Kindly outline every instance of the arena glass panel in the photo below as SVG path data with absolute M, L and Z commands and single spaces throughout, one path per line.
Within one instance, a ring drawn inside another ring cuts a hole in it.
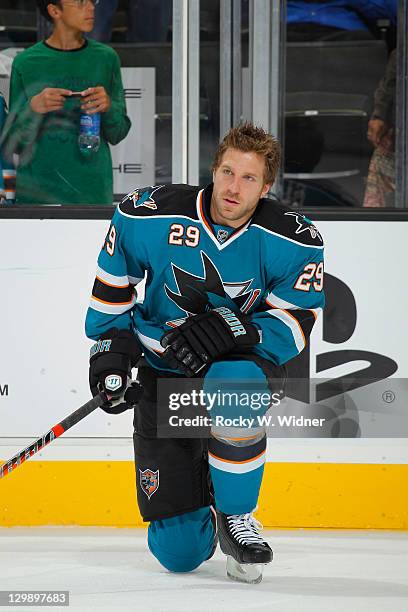
M 112 47 L 118 54 L 121 66 L 121 75 L 127 112 L 132 124 L 127 136 L 117 144 L 109 146 L 112 158 L 113 178 L 113 197 L 99 204 L 110 206 L 135 188 L 157 183 L 172 182 L 172 0 L 151 0 L 147 2 L 128 2 L 124 0 L 101 0 L 95 8 L 94 29 L 85 37 L 102 42 Z M 0 14 L 1 31 L 0 36 L 0 92 L 8 106 L 9 101 L 11 69 L 14 59 L 21 51 L 48 37 L 51 32 L 50 25 L 33 6 L 33 2 L 26 0 L 5 0 L 1 3 Z M 8 169 L 11 164 L 18 170 L 22 155 L 8 154 L 6 161 L 2 145 L 3 158 L 2 165 Z M 3 194 L 7 187 L 7 206 L 14 205 L 12 194 L 13 180 L 7 172 L 6 185 L 0 184 Z M 99 202 L 91 202 L 85 197 L 83 201 L 62 201 L 63 205 L 81 207 L 88 206 L 97 207 Z M 37 197 L 32 204 L 39 206 L 43 204 L 58 205 L 58 202 L 48 202 Z M 32 150 L 37 148 L 42 135 L 40 130 Z M 32 205 L 26 198 L 20 204 L 26 206 Z M 78 109 L 76 120 L 79 129 L 80 114 Z M 89 72 L 90 80 L 94 69 L 90 64 Z M 50 150 L 50 166 L 53 162 L 53 157 Z M 50 191 L 55 189 L 55 185 L 49 185 Z M 76 133 L 70 136 L 76 141 Z M 69 177 L 75 189 L 74 179 Z M 90 0 L 83 5 L 91 5 Z
M 397 105 L 396 76 L 402 68 L 397 62 L 397 2 L 363 3 L 356 12 L 348 2 L 336 10 L 332 2 L 296 3 L 288 2 L 286 8 L 285 78 L 284 129 L 284 181 L 283 198 L 296 207 L 389 208 L 395 206 L 396 109 Z M 401 2 L 399 18 L 406 12 L 406 3 Z M 406 118 L 400 115 L 405 124 Z
M 298 11 L 298 3 L 286 2 L 220 1 L 201 3 L 200 18 L 200 87 L 202 107 L 207 106 L 209 113 L 200 113 L 200 183 L 210 180 L 211 153 L 224 133 L 239 120 L 257 120 L 281 139 L 285 156 L 282 171 L 274 190 L 281 200 L 293 207 L 378 208 L 391 208 L 395 206 L 395 191 L 397 180 L 395 162 L 398 134 L 403 138 L 402 128 L 406 121 L 405 113 L 400 112 L 396 131 L 397 103 L 396 73 L 402 76 L 402 61 L 397 59 L 397 3 L 371 3 L 365 14 L 348 15 L 345 7 L 338 27 L 302 22 L 308 17 Z M 317 2 L 321 13 L 316 19 L 324 22 L 332 20 L 330 3 Z M 400 2 L 400 16 L 406 13 L 406 2 Z M 260 32 L 262 36 L 262 54 L 258 48 Z M 269 92 L 266 97 L 262 91 L 262 83 Z M 400 161 L 399 167 L 403 173 L 405 167 Z M 313 3 L 304 2 L 305 10 Z M 277 21 L 282 20 L 280 31 Z M 264 63 L 270 61 L 269 70 Z
M 252 0 L 208 0 L 200 3 L 200 164 L 199 172 L 200 184 L 210 183 L 212 174 L 211 167 L 213 156 L 219 141 L 230 128 L 242 121 L 252 119 L 251 105 L 252 87 L 249 65 L 250 13 L 252 9 Z
M 285 102 L 279 117 L 285 154 L 283 187 L 278 194 L 283 201 L 295 207 L 340 208 L 346 210 L 362 207 L 365 197 L 369 166 L 375 150 L 367 138 L 368 123 L 373 106 L 375 88 L 384 74 L 390 54 L 396 43 L 396 28 L 391 19 L 377 19 L 368 29 L 370 34 L 361 40 L 311 40 L 304 27 L 294 23 L 289 14 L 290 2 L 275 0 L 270 5 L 276 13 L 276 5 L 280 5 L 285 34 L 281 37 L 281 55 L 287 69 L 280 84 Z M 212 154 L 219 139 L 230 125 L 240 119 L 252 118 L 251 104 L 254 96 L 251 71 L 251 11 L 257 10 L 257 4 L 251 0 L 231 1 L 207 0 L 200 2 L 200 99 L 199 110 L 200 136 L 199 183 L 207 183 L 211 177 L 210 167 Z M 124 0 L 111 0 L 116 7 L 111 26 L 110 42 L 118 52 L 124 69 L 153 67 L 155 71 L 154 139 L 155 143 L 153 183 L 172 181 L 172 80 L 171 53 L 172 49 L 171 0 L 161 3 L 154 26 L 161 32 L 160 42 L 149 40 L 149 19 L 135 21 Z M 6 25 L 1 34 L 0 54 L 6 49 L 29 46 L 34 42 L 34 33 L 39 40 L 46 35 L 45 21 L 33 15 L 32 4 L 22 0 L 7 4 L 2 3 L 2 18 Z M 239 67 L 240 78 L 230 80 L 231 109 L 222 104 L 222 81 L 220 40 L 223 36 L 220 9 L 229 3 L 240 10 L 240 53 L 232 56 L 232 72 Z M 406 118 L 404 96 L 400 91 L 397 107 L 397 177 L 391 160 L 386 169 L 388 182 L 392 187 L 384 200 L 387 208 L 394 205 L 393 189 L 397 183 L 397 206 L 405 207 L 405 182 L 400 175 L 406 172 L 404 139 Z M 141 164 L 119 160 L 114 166 L 114 173 L 131 179 L 132 187 L 145 185 L 148 181 L 140 180 Z M 402 45 L 400 36 L 397 65 L 398 75 L 404 77 L 407 60 L 406 45 Z M 352 75 L 341 59 L 354 54 L 357 50 L 359 71 L 357 76 L 354 62 Z M 406 23 L 406 1 L 399 2 L 399 30 L 402 14 Z M 6 92 L 7 79 L 0 74 L 0 91 Z M 129 190 L 115 187 L 115 201 Z M 370 206 L 381 207 L 372 197 Z M 231 122 L 225 122 L 225 113 L 230 113 Z M 141 3 L 146 8 L 155 3 Z M 338 106 L 332 109 L 334 98 Z

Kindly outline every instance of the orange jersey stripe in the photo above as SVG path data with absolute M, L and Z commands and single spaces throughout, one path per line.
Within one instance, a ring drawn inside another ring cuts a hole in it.
M 223 436 L 222 439 L 239 441 L 242 440 L 247 440 L 254 439 L 258 437 L 258 434 L 257 434 L 253 436 L 243 437 L 231 437 Z M 215 437 L 216 436 L 213 436 L 217 439 L 219 439 Z
M 316 311 L 313 309 L 306 309 L 304 310 L 309 310 L 313 315 L 316 321 L 318 316 Z M 272 308 L 278 308 L 280 307 L 276 306 L 271 303 L 266 299 L 265 298 L 265 302 Z M 281 308 L 280 308 L 281 310 L 285 310 Z M 286 309 L 285 312 L 287 312 Z
M 282 310 L 284 312 L 295 321 L 299 328 L 305 345 L 307 344 L 306 339 L 302 328 L 300 324 L 296 318 L 289 312 L 286 310 L 282 308 L 278 308 L 278 307 L 271 304 L 266 298 L 265 302 L 266 300 L 267 305 L 274 309 Z M 316 321 L 316 314 L 312 311 L 314 315 Z M 311 310 L 309 309 L 304 309 L 307 310 Z
M 200 211 L 202 219 L 208 230 L 214 235 L 213 229 L 209 223 L 207 221 L 204 213 L 203 204 L 203 192 L 201 192 L 200 197 Z
M 131 299 L 130 301 L 124 302 L 119 302 L 121 303 L 115 302 L 108 302 L 100 299 L 93 295 L 92 294 L 92 299 L 93 299 L 101 303 L 109 305 L 118 306 L 127 305 L 131 304 L 133 300 Z
M 248 463 L 257 459 L 263 455 L 266 451 L 266 448 L 265 450 L 261 452 L 261 453 L 254 457 L 246 460 L 240 461 L 233 461 L 225 459 L 222 458 L 215 455 L 209 451 L 208 452 L 209 455 L 218 460 L 226 463 L 237 464 L 241 464 Z
M 302 328 L 300 324 L 296 318 L 290 313 L 287 310 L 281 309 L 282 310 L 290 317 L 293 319 L 298 326 L 300 330 L 305 346 L 307 342 Z
M 114 285 L 109 283 L 97 276 L 96 275 L 96 279 L 103 283 L 105 285 L 114 288 L 121 289 L 129 287 L 129 283 L 126 285 Z

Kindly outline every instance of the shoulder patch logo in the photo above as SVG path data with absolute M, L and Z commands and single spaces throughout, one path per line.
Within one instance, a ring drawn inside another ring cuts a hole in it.
M 297 227 L 294 234 L 300 234 L 308 230 L 313 240 L 317 238 L 322 242 L 323 242 L 322 238 L 317 228 L 313 224 L 310 220 L 300 213 L 294 212 L 286 212 L 285 215 L 295 217 L 295 221 L 297 222 Z
M 157 205 L 152 195 L 165 185 L 154 186 L 149 189 L 143 190 L 135 190 L 129 194 L 126 199 L 132 201 L 134 208 L 143 207 L 141 206 L 148 208 L 152 210 L 157 210 Z
M 139 467 L 140 480 L 140 484 L 141 488 L 150 501 L 151 496 L 158 490 L 159 486 L 159 470 L 154 471 L 148 468 L 142 471 Z

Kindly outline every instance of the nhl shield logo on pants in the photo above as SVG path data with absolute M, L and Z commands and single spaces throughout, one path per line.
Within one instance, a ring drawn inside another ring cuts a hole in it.
M 139 467 L 140 479 L 140 485 L 142 489 L 147 496 L 149 500 L 154 493 L 158 490 L 159 486 L 159 470 L 155 471 L 148 469 L 142 471 Z

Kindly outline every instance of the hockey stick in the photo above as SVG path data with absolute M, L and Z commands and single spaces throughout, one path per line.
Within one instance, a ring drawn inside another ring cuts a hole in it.
M 48 432 L 0 466 L 0 479 L 10 473 L 28 459 L 55 439 L 59 437 L 65 432 L 107 401 L 106 394 L 100 393 L 79 408 L 52 428 Z

